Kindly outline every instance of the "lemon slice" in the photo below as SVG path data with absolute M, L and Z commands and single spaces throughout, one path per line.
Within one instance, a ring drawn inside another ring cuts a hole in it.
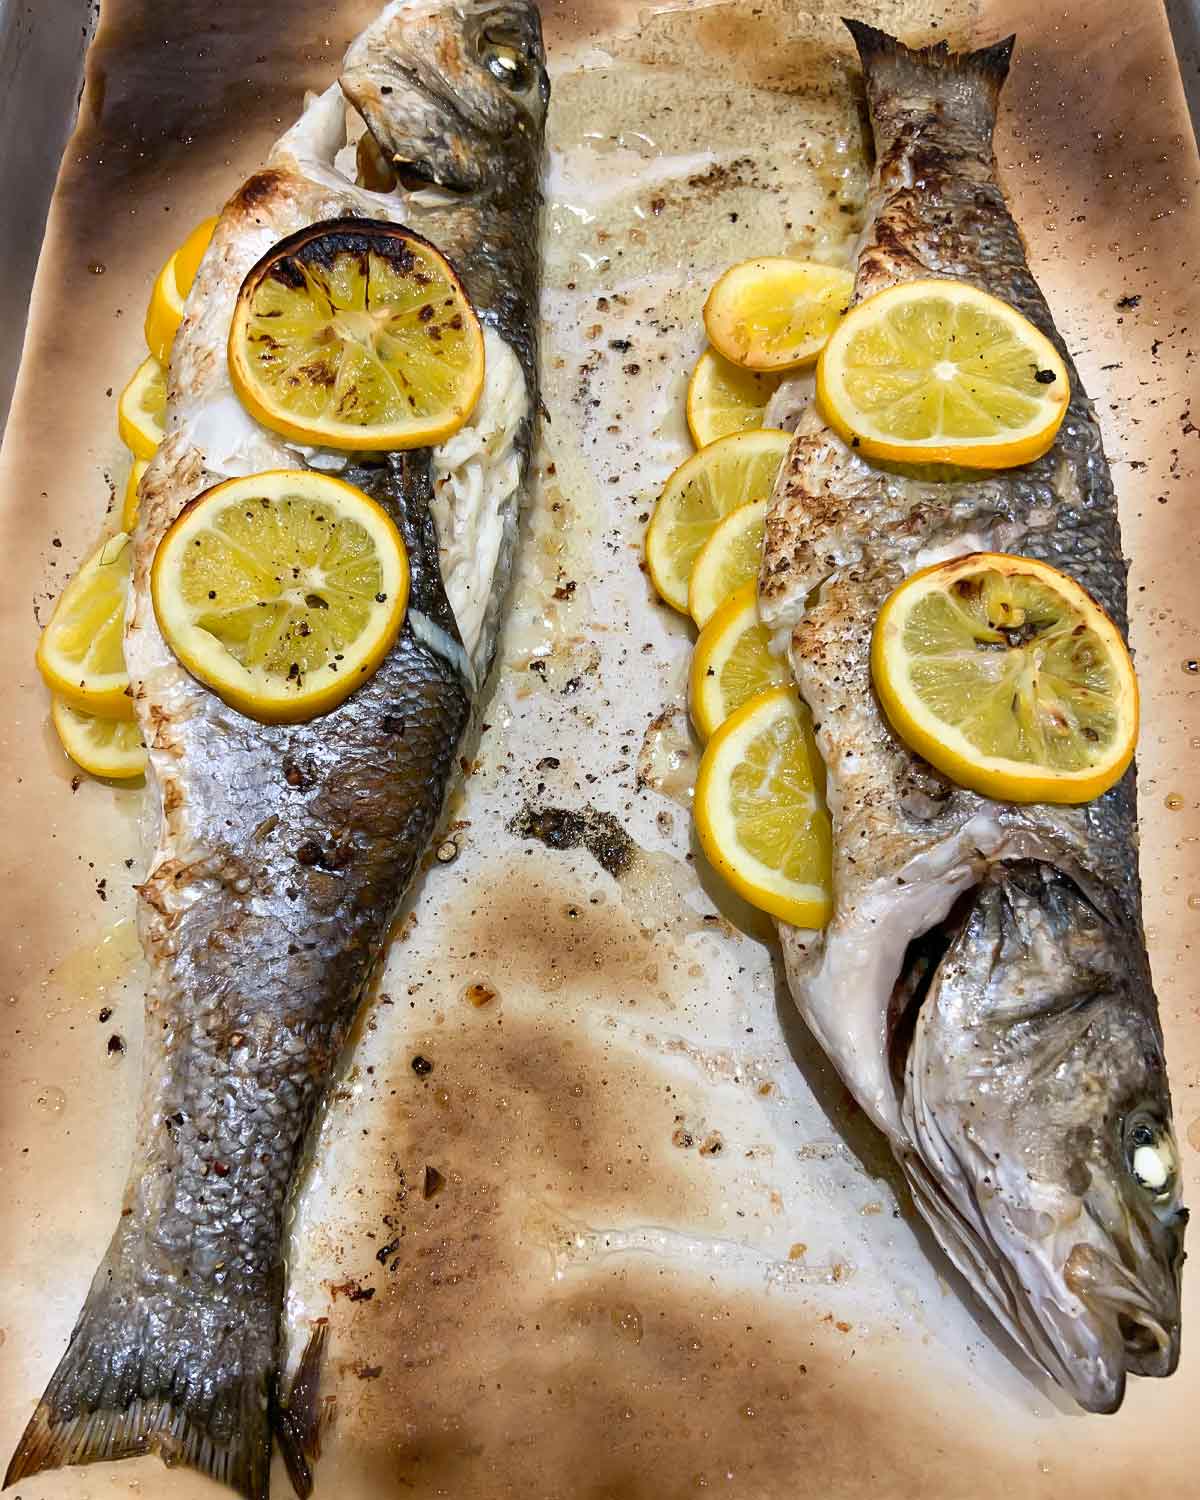
M 771 503 L 768 497 L 739 507 L 719 523 L 694 563 L 689 584 L 689 612 L 698 626 L 703 627 L 730 595 L 757 577 L 761 561 L 766 516 Z
M 390 450 L 438 444 L 463 425 L 478 400 L 484 377 L 484 345 L 480 325 L 456 273 L 435 248 L 405 228 L 371 221 L 338 220 L 303 230 L 275 246 L 247 275 L 238 297 L 228 343 L 230 373 L 239 398 L 257 420 L 292 440 L 343 449 Z
M 923 280 L 892 286 L 852 308 L 822 351 L 817 373 L 817 394 L 825 417 L 838 433 L 867 457 L 906 463 L 950 463 L 969 468 L 1004 468 L 1031 462 L 1050 448 L 1071 398 L 1066 365 L 1051 341 L 1011 306 L 968 284 L 951 280 Z
M 331 710 L 374 672 L 398 635 L 407 602 L 410 575 L 404 544 L 391 518 L 374 500 L 344 481 L 313 471 L 279 470 L 221 482 L 187 505 L 159 543 L 151 573 L 152 598 L 163 637 L 185 667 L 235 709 L 265 722 L 298 722 Z
M 71 759 L 85 771 L 94 776 L 123 780 L 139 777 L 145 773 L 147 757 L 138 725 L 129 719 L 116 720 L 80 712 L 55 696 L 52 701 L 51 718 L 63 748 Z
M 811 363 L 829 338 L 850 301 L 854 283 L 853 273 L 843 268 L 780 257 L 747 260 L 728 269 L 713 286 L 704 308 L 704 320 L 710 343 L 730 361 L 753 371 L 784 371 Z
M 184 296 L 180 290 L 177 274 L 177 252 L 166 262 L 155 281 L 144 323 L 145 339 L 151 353 L 165 369 L 169 361 L 171 348 L 183 314 Z
M 178 291 L 184 300 L 189 294 L 201 262 L 211 240 L 217 221 L 214 216 L 200 222 L 175 253 L 175 272 Z
M 699 635 L 692 657 L 689 691 L 691 717 L 699 734 L 706 740 L 741 705 L 767 688 L 792 682 L 787 662 L 769 650 L 770 634 L 759 619 L 756 579 L 743 585 L 714 613 Z
M 1119 630 L 1087 592 L 1072 579 L 1042 562 L 1002 554 L 976 553 L 921 571 L 902 585 L 888 598 L 877 620 L 872 647 L 872 674 L 882 705 L 900 738 L 951 779 L 986 796 L 1004 801 L 1078 803 L 1097 797 L 1118 780 L 1133 757 L 1138 729 L 1138 691 L 1132 663 Z
M 217 222 L 215 218 L 209 218 L 199 224 L 162 268 L 155 282 L 145 318 L 144 331 L 147 344 L 152 354 L 165 368 L 168 364 L 172 345 L 182 319 L 186 299 Z
M 750 432 L 734 434 L 710 444 L 679 466 L 669 477 L 646 533 L 646 559 L 653 585 L 664 600 L 682 613 L 688 613 L 688 594 L 692 565 L 720 521 L 739 506 L 771 496 L 776 475 L 790 443 L 789 434 L 771 429 L 757 429 Z
M 142 477 L 148 467 L 148 459 L 135 459 L 132 465 L 128 476 L 123 499 L 121 524 L 123 532 L 132 533 L 136 526 L 139 507 L 139 487 Z
M 780 686 L 757 695 L 726 719 L 708 742 L 698 771 L 694 809 L 700 842 L 710 863 L 749 903 L 797 927 L 820 928 L 829 920 L 832 905 L 831 826 L 824 799 L 824 768 L 815 744 L 810 713 L 792 686 Z
M 698 448 L 732 433 L 761 427 L 766 408 L 782 379 L 782 375 L 749 370 L 739 367 L 710 347 L 700 357 L 689 380 L 686 398 L 686 418 L 693 439 Z
M 149 460 L 165 436 L 166 388 L 164 368 L 152 354 L 138 368 L 120 396 L 118 406 L 118 427 L 121 438 L 137 459 Z
M 122 533 L 101 544 L 81 566 L 60 597 L 39 642 L 35 660 L 50 690 L 74 709 L 102 717 L 132 719 L 133 710 L 124 658 L 124 629 L 132 550 L 129 537 Z

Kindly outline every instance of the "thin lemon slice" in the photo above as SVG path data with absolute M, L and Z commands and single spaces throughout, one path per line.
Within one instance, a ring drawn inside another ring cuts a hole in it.
M 361 491 L 339 479 L 312 471 L 277 470 L 219 483 L 186 506 L 158 546 L 151 573 L 153 603 L 165 640 L 185 667 L 235 709 L 266 722 L 298 722 L 331 710 L 374 672 L 397 637 L 407 602 L 410 574 L 403 539 L 385 510 Z
M 789 434 L 771 429 L 757 429 L 750 432 L 734 434 L 710 444 L 679 466 L 669 477 L 646 533 L 646 558 L 650 576 L 660 596 L 675 609 L 687 614 L 689 583 L 693 564 L 719 522 L 739 506 L 770 496 L 778 470 L 790 444 Z
M 165 368 L 169 362 L 171 348 L 183 314 L 185 296 L 180 289 L 177 273 L 177 251 L 164 265 L 154 284 L 144 323 L 145 340 L 152 354 Z
M 686 397 L 686 414 L 689 430 L 698 448 L 729 434 L 761 427 L 767 405 L 781 382 L 783 375 L 747 370 L 736 365 L 710 347 L 700 357 L 689 380 Z
M 770 634 L 759 619 L 756 579 L 744 584 L 714 613 L 699 635 L 692 657 L 689 695 L 691 716 L 699 734 L 706 740 L 733 712 L 762 691 L 792 681 L 787 661 L 769 651 Z
M 39 642 L 35 660 L 50 690 L 74 709 L 102 717 L 132 719 L 133 708 L 124 658 L 124 630 L 132 551 L 129 537 L 122 533 L 101 544 L 80 567 L 60 597 Z
M 311 227 L 277 244 L 246 276 L 237 301 L 228 343 L 230 377 L 243 404 L 261 423 L 293 440 L 344 449 L 390 450 L 438 444 L 463 425 L 478 400 L 484 377 L 484 343 L 478 319 L 454 270 L 431 244 L 395 224 L 339 219 Z
M 851 309 L 822 352 L 817 371 L 817 394 L 825 417 L 838 433 L 867 457 L 905 463 L 950 463 L 970 468 L 1005 468 L 1033 461 L 1051 446 L 1071 398 L 1065 364 L 1051 341 L 1011 306 L 966 283 L 940 279 L 915 281 L 888 288 Z
M 185 299 L 189 294 L 201 262 L 211 240 L 217 221 L 214 216 L 200 222 L 175 253 L 175 270 L 177 286 L 181 297 Z
M 139 488 L 142 477 L 148 467 L 148 459 L 135 459 L 132 465 L 128 476 L 123 499 L 121 525 L 124 532 L 131 533 L 136 526 L 139 507 Z
M 166 391 L 165 370 L 152 354 L 138 368 L 120 396 L 118 406 L 118 427 L 121 438 L 137 459 L 149 460 L 165 435 Z
M 913 576 L 889 597 L 878 617 L 872 644 L 872 672 L 881 703 L 900 738 L 951 779 L 988 797 L 1011 802 L 1079 803 L 1099 796 L 1119 779 L 1133 757 L 1138 731 L 1138 691 L 1132 663 L 1118 628 L 1079 583 L 1042 562 L 1003 554 L 977 553 L 931 567 Z
M 184 306 L 200 263 L 211 239 L 217 220 L 210 217 L 200 223 L 165 264 L 156 279 L 147 310 L 144 326 L 146 342 L 153 356 L 166 368 L 173 342 L 183 316 Z
M 831 826 L 824 799 L 824 768 L 815 744 L 810 714 L 792 686 L 769 688 L 743 705 L 715 731 L 702 756 L 696 786 L 694 808 L 700 842 L 712 866 L 751 904 L 799 928 L 819 928 L 829 920 L 832 903 Z
M 698 626 L 703 627 L 722 604 L 737 590 L 757 577 L 761 561 L 766 517 L 771 502 L 768 497 L 737 508 L 720 522 L 698 556 L 693 566 L 689 586 L 689 612 Z
M 854 275 L 844 268 L 780 257 L 765 257 L 739 263 L 724 273 L 712 288 L 704 308 L 704 320 L 710 342 L 724 357 L 749 370 L 782 371 L 812 363 L 831 334 L 852 298 Z
M 52 699 L 51 718 L 63 748 L 73 761 L 91 775 L 120 780 L 133 779 L 144 774 L 148 760 L 138 724 L 128 719 L 116 720 L 79 712 L 58 697 Z

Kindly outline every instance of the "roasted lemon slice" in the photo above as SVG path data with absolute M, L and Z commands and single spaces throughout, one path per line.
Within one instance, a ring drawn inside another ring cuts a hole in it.
M 183 314 L 184 296 L 180 291 L 177 275 L 177 253 L 171 256 L 156 278 L 144 322 L 144 336 L 151 353 L 164 368 L 168 365 L 171 348 Z
M 118 426 L 120 437 L 137 459 L 149 460 L 165 435 L 166 393 L 165 370 L 152 354 L 138 368 L 120 396 L 118 406 Z
M 702 549 L 693 566 L 689 586 L 689 612 L 698 626 L 703 627 L 729 596 L 748 582 L 757 578 L 761 561 L 766 516 L 771 503 L 768 497 L 740 507 L 722 520 Z
M 791 675 L 786 660 L 770 653 L 770 634 L 759 618 L 756 580 L 751 580 L 729 597 L 708 621 L 697 640 L 692 659 L 689 696 L 691 716 L 699 734 L 706 739 L 742 704 L 766 689 L 791 682 Z
M 216 220 L 212 217 L 201 222 L 163 267 L 155 281 L 144 324 L 146 342 L 152 354 L 164 368 L 168 365 L 171 349 L 183 315 L 184 305 L 204 253 L 211 239 Z
M 1071 391 L 1066 366 L 1052 342 L 1011 306 L 966 283 L 940 279 L 910 282 L 890 287 L 854 307 L 829 339 L 817 366 L 817 395 L 825 417 L 838 433 L 867 457 L 904 463 L 949 463 L 970 468 L 1005 468 L 1033 461 L 1050 447 L 1066 412 Z
M 752 501 L 769 497 L 790 441 L 789 434 L 767 428 L 728 436 L 705 447 L 677 468 L 668 479 L 647 530 L 646 559 L 652 581 L 662 598 L 680 612 L 687 613 L 689 585 L 693 564 L 720 521 L 733 510 Z
M 199 223 L 175 253 L 176 282 L 181 296 L 185 299 L 190 292 L 201 262 L 211 240 L 217 221 L 216 217 L 209 217 Z
M 824 800 L 824 768 L 815 744 L 810 714 L 793 687 L 781 686 L 759 694 L 733 713 L 713 734 L 702 757 L 696 785 L 694 809 L 700 842 L 710 863 L 749 903 L 799 928 L 820 928 L 831 914 L 831 826 Z
M 52 702 L 51 718 L 63 748 L 73 761 L 91 775 L 120 780 L 133 779 L 145 773 L 147 757 L 137 723 L 127 719 L 116 720 L 79 712 L 56 696 Z
M 346 482 L 314 471 L 280 470 L 224 481 L 191 502 L 168 530 L 156 551 L 151 578 L 154 608 L 165 639 L 185 667 L 233 707 L 250 716 L 268 722 L 297 722 L 331 710 L 374 672 L 397 637 L 407 603 L 409 572 L 405 546 L 392 520 L 376 502 Z
M 59 599 L 40 640 L 36 656 L 38 668 L 51 691 L 73 708 L 100 717 L 132 719 L 133 710 L 124 658 L 124 629 L 132 550 L 129 537 L 123 533 L 101 544 L 77 571 Z
M 440 443 L 466 422 L 478 399 L 484 379 L 484 345 L 480 325 L 456 273 L 435 248 L 405 228 L 371 221 L 338 220 L 303 230 L 275 246 L 247 275 L 238 297 L 228 343 L 230 373 L 237 393 L 251 414 L 266 426 L 295 441 L 350 450 L 392 450 Z
M 135 458 L 128 476 L 123 499 L 121 524 L 123 532 L 132 533 L 136 526 L 139 507 L 139 487 L 142 477 L 148 467 L 148 460 Z
M 1132 663 L 1119 630 L 1087 592 L 1072 579 L 1040 561 L 1001 554 L 977 553 L 931 567 L 913 576 L 889 597 L 878 617 L 872 644 L 872 674 L 881 703 L 900 738 L 951 779 L 986 796 L 1004 801 L 1078 803 L 1097 797 L 1118 780 L 1133 757 L 1138 731 L 1138 691 Z
M 686 398 L 686 414 L 689 430 L 698 448 L 729 434 L 761 427 L 767 405 L 782 380 L 782 375 L 748 370 L 736 365 L 710 347 L 700 357 L 689 380 Z
M 832 333 L 852 296 L 854 278 L 850 270 L 778 256 L 744 261 L 727 270 L 712 288 L 704 308 L 704 320 L 710 343 L 729 360 L 750 370 L 783 371 L 811 363 Z

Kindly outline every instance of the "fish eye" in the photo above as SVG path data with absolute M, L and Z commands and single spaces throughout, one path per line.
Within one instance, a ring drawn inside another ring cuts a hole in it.
M 1126 1129 L 1126 1153 L 1129 1169 L 1137 1184 L 1158 1203 L 1163 1203 L 1172 1196 L 1177 1178 L 1177 1163 L 1175 1149 L 1169 1132 L 1157 1121 L 1145 1116 L 1132 1118 Z
M 532 83 L 533 70 L 525 49 L 515 32 L 503 27 L 493 26 L 484 28 L 480 35 L 479 50 L 481 59 L 492 76 L 514 92 L 524 92 Z

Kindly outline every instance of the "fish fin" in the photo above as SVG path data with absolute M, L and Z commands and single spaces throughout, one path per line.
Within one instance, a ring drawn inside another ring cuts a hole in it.
M 1007 76 L 1016 39 L 1015 33 L 986 47 L 969 52 L 953 53 L 945 41 L 923 48 L 910 48 L 893 36 L 875 27 L 852 18 L 843 17 L 843 23 L 851 34 L 864 69 L 869 74 L 885 59 L 901 60 L 918 69 L 931 69 L 975 76 L 988 85 L 994 101 Z
M 276 1397 L 272 1404 L 272 1426 L 294 1489 L 300 1500 L 308 1500 L 313 1488 L 312 1464 L 319 1460 L 322 1410 L 318 1400 L 321 1371 L 328 1334 L 328 1321 L 322 1317 L 313 1327 L 285 1398 Z
M 156 1454 L 168 1465 L 194 1468 L 251 1500 L 268 1500 L 270 1437 L 267 1401 L 267 1370 L 274 1365 L 277 1333 L 248 1308 L 230 1318 L 197 1316 L 176 1318 L 172 1308 L 146 1294 L 130 1295 L 107 1259 L 99 1271 L 68 1346 L 10 1460 L 2 1488 L 51 1468 Z

